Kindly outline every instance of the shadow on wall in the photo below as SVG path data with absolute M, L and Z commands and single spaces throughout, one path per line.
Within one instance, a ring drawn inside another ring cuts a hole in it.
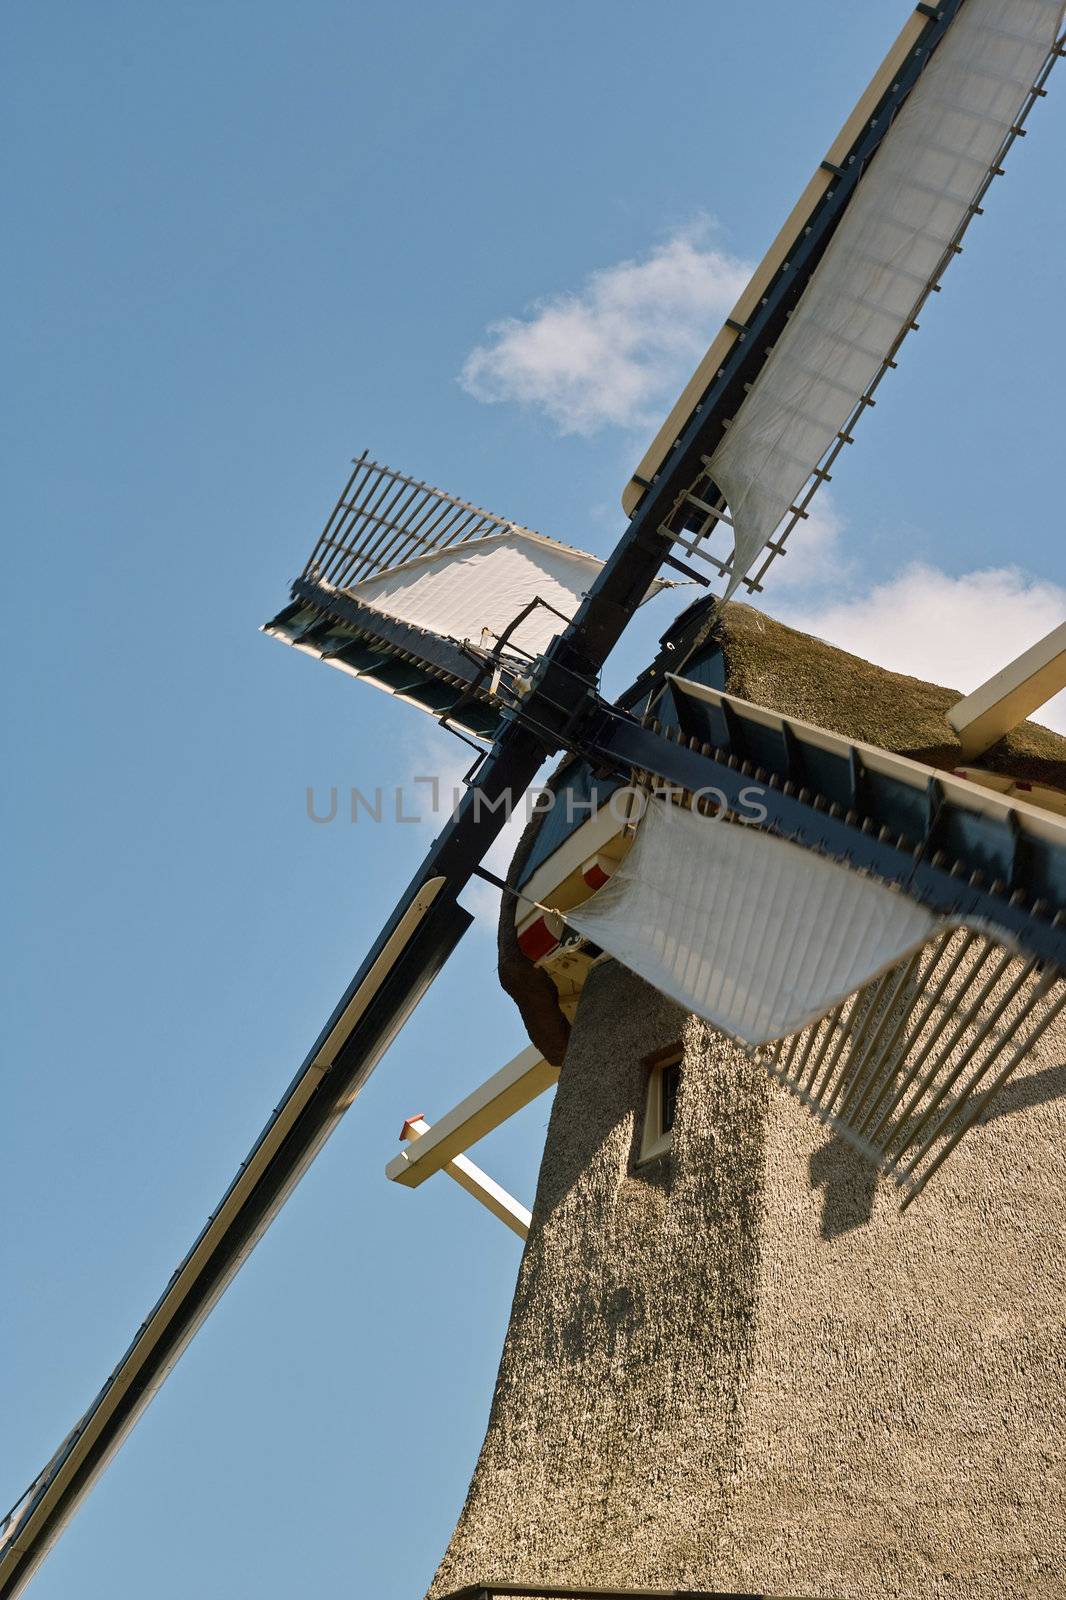
M 1066 1096 L 1066 1064 L 1059 1064 L 1024 1077 L 1016 1078 L 1005 1086 L 980 1122 L 981 1126 L 998 1118 L 1055 1101 Z
M 832 1239 L 867 1224 L 871 1220 L 879 1176 L 875 1169 L 836 1134 L 810 1157 L 809 1167 L 811 1187 L 824 1191 L 820 1232 L 822 1239 Z M 1059 1100 L 1066 1096 L 1066 1064 L 1060 1064 L 1014 1080 L 1004 1088 L 979 1125 Z
M 824 1191 L 820 1232 L 823 1239 L 832 1239 L 866 1224 L 872 1219 L 875 1193 L 880 1180 L 877 1170 L 839 1137 L 835 1135 L 811 1155 L 809 1165 L 811 1187 Z

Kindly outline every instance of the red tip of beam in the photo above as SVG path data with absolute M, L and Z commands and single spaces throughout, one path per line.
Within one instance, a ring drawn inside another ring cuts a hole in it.
M 582 876 L 585 883 L 593 890 L 597 890 L 603 887 L 609 879 L 614 866 L 601 855 L 593 857 L 585 863 L 582 869 Z
M 539 917 L 519 934 L 519 946 L 525 956 L 532 962 L 536 962 L 559 944 L 559 940 L 551 931 L 544 917 Z

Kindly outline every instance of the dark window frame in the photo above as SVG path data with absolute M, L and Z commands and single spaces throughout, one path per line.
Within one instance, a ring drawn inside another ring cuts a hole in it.
M 638 1153 L 638 1165 L 659 1159 L 671 1150 L 682 1078 L 684 1053 L 682 1043 L 678 1040 L 644 1057 L 642 1063 L 647 1072 L 643 1121 Z

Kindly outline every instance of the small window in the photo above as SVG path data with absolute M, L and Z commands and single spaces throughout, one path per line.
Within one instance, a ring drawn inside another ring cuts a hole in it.
M 663 1134 L 672 1131 L 675 1118 L 680 1079 L 681 1063 L 677 1060 L 665 1065 L 660 1069 L 660 1127 Z
M 681 1081 L 682 1051 L 680 1043 L 647 1058 L 646 1064 L 649 1069 L 645 1116 L 640 1151 L 640 1161 L 647 1161 L 665 1154 L 671 1147 Z

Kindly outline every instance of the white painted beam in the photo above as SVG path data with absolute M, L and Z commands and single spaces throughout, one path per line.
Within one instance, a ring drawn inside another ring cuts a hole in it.
M 465 1156 L 459 1155 L 444 1164 L 442 1170 L 524 1241 L 528 1236 L 531 1219 L 531 1212 Z M 408 1119 L 404 1124 L 403 1137 L 414 1141 L 414 1150 L 435 1131 L 422 1117 Z
M 1066 626 L 1065 622 L 947 711 L 948 720 L 959 735 L 964 760 L 968 760 L 987 750 L 1056 694 L 1066 687 Z
M 559 1069 L 546 1062 L 534 1046 L 529 1046 L 447 1113 L 407 1150 L 401 1152 L 388 1163 L 385 1170 L 389 1179 L 411 1187 L 417 1186 L 546 1090 L 558 1080 Z

